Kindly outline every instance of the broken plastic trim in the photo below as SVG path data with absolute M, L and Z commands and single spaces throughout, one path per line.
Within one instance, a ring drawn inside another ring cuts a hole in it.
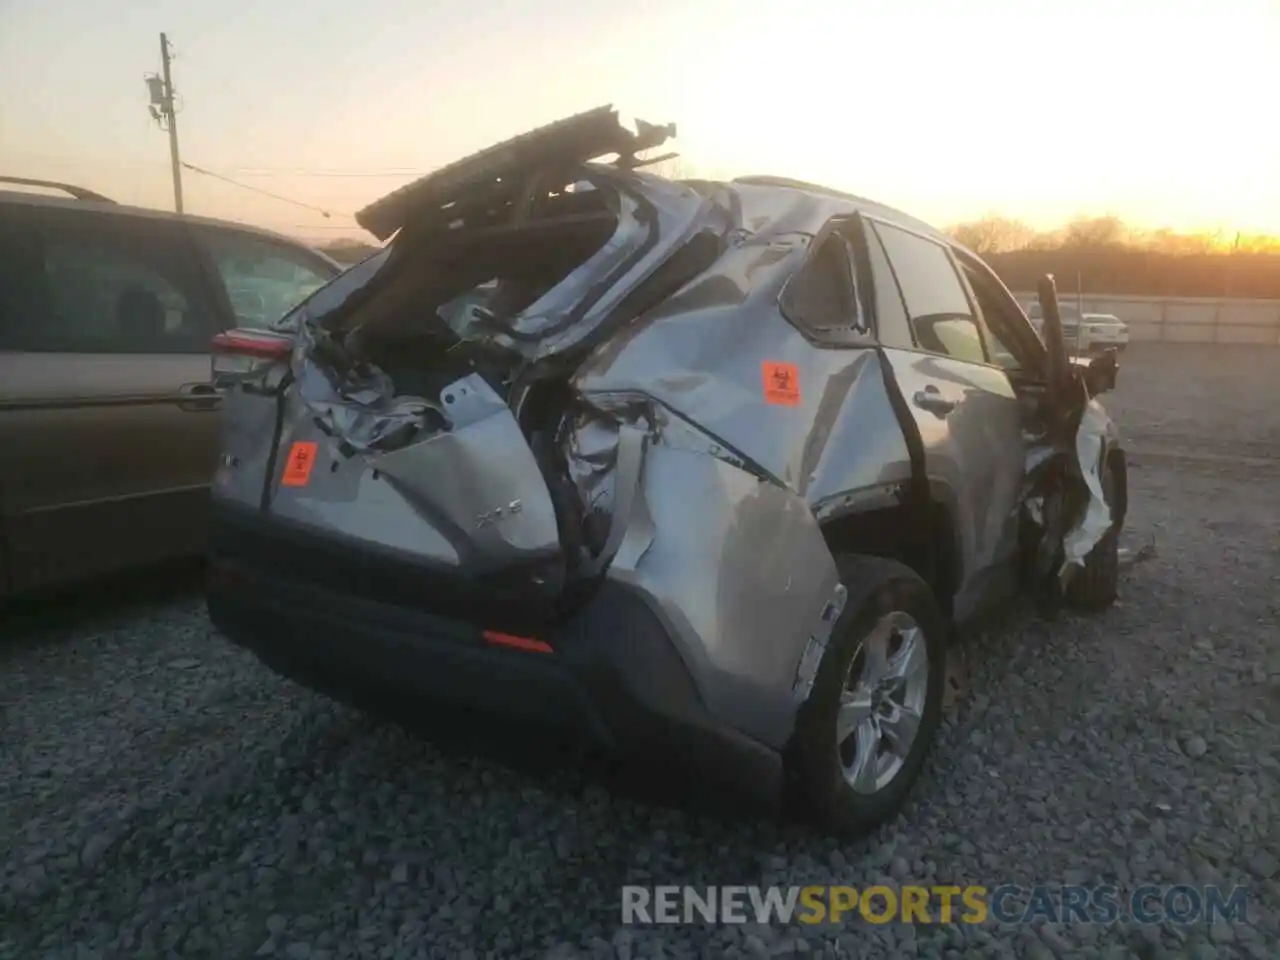
M 792 691 L 794 703 L 801 704 L 807 700 L 815 683 L 818 670 L 835 626 L 843 612 L 848 598 L 847 588 L 838 582 L 831 597 L 824 606 L 817 626 L 811 634 L 798 665 Z
M 1112 511 L 1102 487 L 1101 474 L 1108 421 L 1106 414 L 1096 403 L 1090 403 L 1084 410 L 1075 438 L 1075 452 L 1081 475 L 1089 493 L 1089 499 L 1081 517 L 1064 538 L 1064 563 L 1059 575 L 1065 575 L 1068 567 L 1083 567 L 1086 558 L 1112 525 Z
M 1051 596 L 1056 595 L 1084 565 L 1088 556 L 1112 527 L 1112 513 L 1101 480 L 1109 423 L 1106 413 L 1099 405 L 1086 399 L 1070 446 L 1050 442 L 1047 438 L 1029 438 L 1025 469 L 1026 485 L 1022 506 L 1027 518 L 1038 531 L 1034 568 L 1038 589 L 1048 589 Z

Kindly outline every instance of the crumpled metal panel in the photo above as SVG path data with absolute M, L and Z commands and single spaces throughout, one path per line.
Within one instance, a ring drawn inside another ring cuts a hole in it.
M 492 341 L 533 363 L 571 348 L 593 334 L 634 288 L 646 280 L 698 231 L 723 221 L 724 214 L 714 202 L 685 186 L 640 172 L 623 171 L 601 166 L 590 171 L 595 184 L 616 184 L 618 225 L 610 241 L 545 295 L 509 321 L 512 332 L 493 335 Z M 337 376 L 331 364 L 317 361 L 318 342 L 327 336 L 326 322 L 362 284 L 372 281 L 386 261 L 382 260 L 358 276 L 336 281 L 323 297 L 298 313 L 297 345 L 291 359 L 298 390 L 310 412 L 355 450 L 371 450 L 403 444 L 430 413 L 443 413 L 440 398 L 396 397 L 390 377 L 372 365 Z M 472 307 L 483 304 L 483 294 L 473 292 L 444 305 L 441 318 L 460 336 L 474 336 Z M 615 280 L 596 299 L 586 301 L 604 277 Z
M 454 414 L 450 429 L 388 452 L 344 456 L 316 418 L 301 408 L 301 398 L 291 397 L 282 449 L 299 440 L 317 442 L 316 460 L 306 487 L 292 488 L 276 484 L 271 501 L 273 514 L 404 551 L 423 559 L 481 574 L 515 565 L 560 555 L 559 531 L 548 488 L 509 408 L 479 375 L 471 375 L 445 387 L 444 394 L 453 398 L 444 408 Z M 549 579 L 544 587 L 551 592 L 560 584 Z
M 519 353 L 534 362 L 569 349 L 591 336 L 634 289 L 650 277 L 671 255 L 702 229 L 722 230 L 727 216 L 715 203 L 687 186 L 641 172 L 622 171 L 594 165 L 589 173 L 597 189 L 609 185 L 615 187 L 617 230 L 604 246 L 510 322 L 515 336 L 500 334 L 493 341 Z M 581 312 L 584 299 L 608 277 L 614 281 Z
M 279 471 L 270 480 L 269 502 L 271 516 L 386 550 L 398 550 L 420 562 L 446 567 L 457 567 L 461 556 L 442 531 L 376 473 L 374 466 L 362 455 L 347 457 L 338 452 L 334 440 L 326 435 L 306 412 L 295 393 L 283 397 L 285 427 L 279 448 L 282 456 L 296 442 L 312 442 L 317 445 L 309 483 L 300 487 L 281 485 Z
M 812 236 L 831 215 L 831 201 L 800 192 L 729 186 L 720 204 L 734 212 L 730 247 L 713 266 L 594 353 L 577 371 L 573 387 L 589 404 L 605 404 L 613 396 L 648 396 L 814 504 L 860 489 L 904 480 L 911 475 L 906 445 L 886 393 L 881 362 L 874 349 L 817 350 L 778 310 L 777 300 L 783 286 L 807 254 Z M 764 371 L 768 365 L 791 365 L 796 375 L 798 398 L 795 404 L 765 403 Z
M 1085 409 L 1075 439 L 1075 454 L 1090 495 L 1087 506 L 1080 519 L 1067 533 L 1064 539 L 1064 570 L 1070 566 L 1083 566 L 1085 559 L 1110 528 L 1112 523 L 1111 510 L 1102 487 L 1100 473 L 1103 462 L 1104 446 L 1109 433 L 1113 429 L 1112 422 L 1100 404 L 1091 400 Z
M 425 398 L 396 395 L 390 378 L 382 371 L 374 367 L 340 378 L 304 353 L 296 353 L 293 364 L 297 394 L 307 409 L 307 413 L 319 422 L 329 436 L 338 437 L 354 451 L 368 451 L 382 448 L 395 439 L 410 439 L 412 432 L 424 425 L 429 411 L 443 415 L 442 404 Z M 309 333 L 303 333 L 299 341 L 309 340 Z
M 643 501 L 606 575 L 637 590 L 667 627 L 711 711 L 744 733 L 781 750 L 791 733 L 797 705 L 793 692 L 798 667 L 812 636 L 826 637 L 822 616 L 838 592 L 838 571 L 810 508 L 796 495 L 710 456 L 654 445 L 646 456 L 641 491 Z
M 1060 450 L 1043 437 L 1027 436 L 1026 470 L 1028 490 L 1024 498 L 1024 506 L 1031 521 L 1042 528 L 1045 522 L 1045 504 L 1043 495 L 1033 492 L 1037 479 L 1049 463 L 1059 454 L 1074 456 L 1088 493 L 1086 505 L 1079 518 L 1062 536 L 1063 561 L 1056 574 L 1061 578 L 1066 576 L 1071 568 L 1081 568 L 1089 554 L 1112 526 L 1112 512 L 1101 483 L 1104 450 L 1117 434 L 1114 423 L 1098 401 L 1091 398 L 1084 408 L 1071 450 Z

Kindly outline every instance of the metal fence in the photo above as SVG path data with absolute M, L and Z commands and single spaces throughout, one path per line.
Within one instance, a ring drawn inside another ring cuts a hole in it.
M 1080 300 L 1084 313 L 1114 314 L 1129 326 L 1131 340 L 1198 343 L 1280 345 L 1280 300 L 1256 300 L 1193 298 L 1166 298 L 1085 294 Z M 1078 296 L 1068 290 L 1059 290 L 1059 297 L 1064 304 L 1075 305 Z M 1035 293 L 1014 293 L 1024 307 L 1035 301 Z

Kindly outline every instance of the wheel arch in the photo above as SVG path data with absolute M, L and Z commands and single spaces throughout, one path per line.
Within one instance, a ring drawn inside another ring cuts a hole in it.
M 962 556 L 954 509 L 945 489 L 931 483 L 931 495 L 925 500 L 912 499 L 903 488 L 893 503 L 868 499 L 820 522 L 820 529 L 833 556 L 862 555 L 897 561 L 910 568 L 929 585 L 944 616 L 950 619 L 962 575 Z

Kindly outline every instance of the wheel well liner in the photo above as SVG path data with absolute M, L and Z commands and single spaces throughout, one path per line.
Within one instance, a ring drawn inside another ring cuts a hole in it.
M 923 503 L 907 502 L 894 506 L 866 510 L 833 518 L 822 525 L 823 535 L 833 555 L 860 554 L 898 561 L 915 571 L 930 586 L 943 613 L 950 618 L 955 593 L 959 585 L 960 559 L 951 510 L 944 504 L 931 499 Z

